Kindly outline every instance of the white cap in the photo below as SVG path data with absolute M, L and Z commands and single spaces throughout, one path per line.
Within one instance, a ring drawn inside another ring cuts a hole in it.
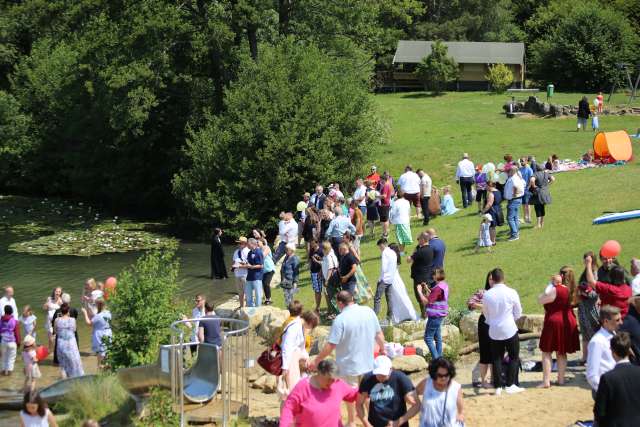
M 488 221 L 493 221 L 492 215 L 488 213 L 486 214 L 484 214 L 483 217 Z
M 392 362 L 390 358 L 384 355 L 379 355 L 374 361 L 374 367 L 372 373 L 375 375 L 382 375 L 386 376 L 390 375 L 392 367 Z

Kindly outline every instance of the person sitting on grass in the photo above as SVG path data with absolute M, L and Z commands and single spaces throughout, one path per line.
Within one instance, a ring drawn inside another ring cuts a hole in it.
M 446 216 L 455 214 L 459 209 L 455 207 L 455 204 L 451 192 L 450 186 L 445 186 L 442 191 L 443 195 L 441 206 L 441 215 Z

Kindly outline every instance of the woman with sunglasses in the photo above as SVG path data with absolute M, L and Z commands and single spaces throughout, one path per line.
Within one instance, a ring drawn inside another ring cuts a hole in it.
M 445 358 L 440 358 L 431 362 L 429 366 L 429 377 L 421 381 L 416 388 L 418 394 L 423 395 L 419 427 L 458 427 L 464 425 L 463 404 L 463 396 L 461 386 L 458 382 L 454 381 L 456 373 L 454 364 Z M 414 416 L 408 413 L 407 418 Z

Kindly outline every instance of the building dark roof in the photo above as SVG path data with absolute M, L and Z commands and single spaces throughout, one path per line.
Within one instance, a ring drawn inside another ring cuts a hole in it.
M 524 62 L 524 43 L 475 42 L 443 42 L 448 48 L 448 53 L 457 63 L 508 64 L 517 64 L 522 65 Z M 431 53 L 431 46 L 434 41 L 416 41 L 400 40 L 394 56 L 393 63 L 419 63 L 427 56 Z

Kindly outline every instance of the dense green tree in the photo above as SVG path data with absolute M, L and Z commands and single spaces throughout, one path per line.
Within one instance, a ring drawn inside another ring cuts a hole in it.
M 453 58 L 448 56 L 448 48 L 440 41 L 435 41 L 431 47 L 431 53 L 423 59 L 421 63 L 417 65 L 415 73 L 418 78 L 423 84 L 426 90 L 430 90 L 435 93 L 438 94 L 445 90 L 449 83 L 456 80 L 458 76 L 458 66 Z
M 4 91 L 0 90 L 0 163 L 2 166 L 0 169 L 0 180 L 6 187 L 13 188 L 18 188 L 25 177 L 23 176 L 24 168 L 21 167 L 32 151 L 36 149 L 39 141 L 35 134 L 31 116 L 23 112 L 19 103 L 12 95 Z
M 262 46 L 258 62 L 244 61 L 238 77 L 225 95 L 225 113 L 209 117 L 204 126 L 191 132 L 186 150 L 189 165 L 174 178 L 174 194 L 183 200 L 186 210 L 183 214 L 203 224 L 213 223 L 231 227 L 238 233 L 258 224 L 272 225 L 282 207 L 294 205 L 302 193 L 318 182 L 325 183 L 332 180 L 349 183 L 360 172 L 367 155 L 384 137 L 383 130 L 375 116 L 372 102 L 360 73 L 349 61 L 330 58 L 312 44 L 287 39 L 275 46 Z
M 118 287 L 108 302 L 113 318 L 112 322 L 113 336 L 107 352 L 107 362 L 111 369 L 115 370 L 119 368 L 151 363 L 156 360 L 160 345 L 170 344 L 170 324 L 182 317 L 184 307 L 177 302 L 179 262 L 175 257 L 175 248 L 162 251 L 154 251 L 141 256 L 133 266 L 126 269 L 118 276 Z
M 530 46 L 529 68 L 532 77 L 544 83 L 552 81 L 560 90 L 603 90 L 622 77 L 616 63 L 636 63 L 640 57 L 638 46 L 639 39 L 629 22 L 623 14 L 594 2 L 576 3 L 562 0 L 540 9 L 528 23 L 532 36 L 538 37 Z

